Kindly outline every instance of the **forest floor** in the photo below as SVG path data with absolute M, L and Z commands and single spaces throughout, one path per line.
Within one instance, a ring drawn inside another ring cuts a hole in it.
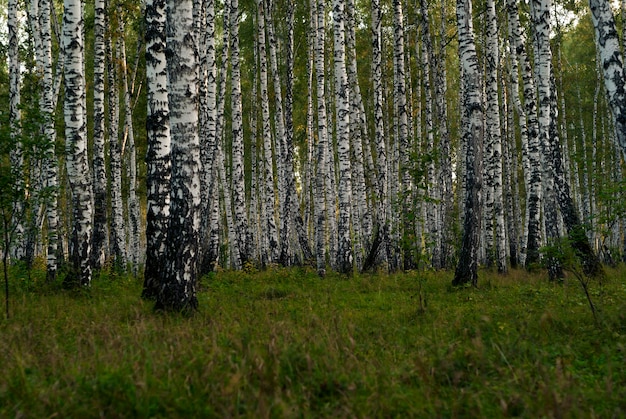
M 274 268 L 257 272 L 221 272 L 204 277 L 199 284 L 199 311 L 192 316 L 153 313 L 151 302 L 140 300 L 141 280 L 108 274 L 95 278 L 91 289 L 74 293 L 43 284 L 44 271 L 12 271 L 10 285 L 10 319 L 0 318 L 0 417 L 109 417 L 486 417 L 626 417 L 626 268 L 608 269 L 606 278 L 589 283 L 590 294 L 599 314 L 595 321 L 580 283 L 571 274 L 560 284 L 548 282 L 545 272 L 513 271 L 506 276 L 480 271 L 478 288 L 450 289 L 452 273 L 414 272 L 392 275 L 360 275 L 349 278 L 331 275 L 320 280 L 312 270 Z

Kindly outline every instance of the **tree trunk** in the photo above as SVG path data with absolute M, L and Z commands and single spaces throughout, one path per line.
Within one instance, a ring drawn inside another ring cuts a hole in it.
M 326 163 L 328 151 L 328 134 L 325 86 L 326 82 L 325 73 L 325 9 L 323 1 L 311 0 L 311 8 L 316 11 L 311 25 L 315 25 L 316 36 L 315 41 L 315 60 L 317 111 L 318 133 L 316 162 L 317 166 L 315 191 L 315 203 L 314 207 L 315 215 L 316 259 L 317 272 L 323 278 L 326 273 L 326 231 L 328 206 L 330 203 L 326 202 L 328 169 Z
M 246 204 L 244 170 L 244 151 L 243 112 L 241 84 L 240 50 L 239 41 L 239 27 L 240 13 L 238 0 L 231 0 L 230 7 L 230 37 L 231 91 L 232 125 L 232 185 L 235 219 L 236 237 L 240 260 L 236 263 L 241 267 L 249 258 L 248 231 L 247 208 Z
M 146 258 L 142 297 L 153 299 L 158 296 L 160 275 L 167 268 L 165 263 L 170 206 L 171 163 L 170 158 L 171 146 L 167 76 L 166 43 L 166 0 L 147 0 L 145 11 L 146 33 L 146 70 L 148 105 L 146 126 L 148 147 L 146 156 L 147 172 L 146 179 L 147 183 Z
M 459 38 L 459 54 L 463 87 L 463 94 L 462 99 L 463 109 L 468 125 L 464 130 L 462 140 L 466 146 L 466 168 L 465 172 L 466 186 L 466 197 L 462 245 L 452 285 L 461 286 L 466 284 L 477 285 L 478 255 L 481 218 L 480 198 L 482 177 L 482 150 L 484 133 L 483 118 L 483 106 L 481 98 L 481 84 L 478 59 L 476 52 L 472 19 L 472 5 L 470 0 L 457 0 L 457 19 Z
M 622 53 L 620 49 L 619 39 L 611 6 L 609 0 L 589 0 L 592 19 L 595 28 L 596 44 L 600 57 L 599 63 L 603 71 L 605 88 L 607 93 L 610 108 L 612 112 L 617 141 L 621 148 L 623 156 L 626 159 L 626 96 Z
M 487 138 L 486 157 L 488 168 L 489 180 L 487 181 L 492 198 L 486 205 L 492 204 L 491 211 L 487 211 L 487 222 L 494 226 L 491 230 L 495 233 L 492 241 L 487 243 L 487 248 L 493 246 L 493 253 L 499 274 L 507 272 L 506 253 L 506 243 L 505 222 L 503 208 L 502 143 L 502 134 L 500 122 L 500 114 L 498 94 L 499 44 L 497 25 L 497 19 L 494 0 L 487 0 L 487 51 L 486 55 L 487 71 L 486 90 L 487 94 L 486 127 Z M 492 256 L 488 252 L 488 257 Z
M 105 32 L 106 26 L 105 13 L 105 0 L 96 0 L 95 5 L 94 38 L 94 84 L 93 115 L 94 120 L 93 137 L 93 168 L 94 202 L 94 219 L 92 261 L 93 268 L 97 270 L 102 268 L 106 260 L 108 232 L 107 219 L 107 183 L 105 157 L 105 99 L 104 95 L 105 85 L 105 64 L 106 60 L 105 45 Z
M 92 207 L 92 180 L 88 161 L 86 111 L 85 106 L 84 45 L 84 26 L 82 4 L 79 0 L 64 0 L 64 11 L 63 44 L 65 56 L 65 93 L 64 110 L 66 149 L 66 159 L 67 173 L 71 190 L 71 204 L 73 217 L 70 249 L 71 271 L 66 278 L 66 285 L 73 287 L 90 285 L 92 275 L 91 266 L 91 249 L 93 208 Z
M 118 74 L 117 57 L 112 47 L 114 40 L 111 35 L 106 41 L 106 45 L 108 60 L 108 90 L 109 88 L 108 101 L 109 117 L 108 122 L 109 132 L 110 174 L 111 214 L 111 237 L 110 241 L 111 249 L 111 255 L 113 256 L 116 269 L 125 270 L 127 261 L 125 225 L 124 221 L 123 212 L 122 183 L 121 146 L 119 138 L 119 92 L 117 74 Z
M 170 311 L 193 311 L 198 307 L 195 287 L 198 267 L 201 202 L 200 189 L 200 158 L 198 124 L 198 65 L 195 54 L 195 35 L 193 31 L 193 8 L 191 0 L 169 0 L 167 4 L 167 68 L 170 117 L 171 149 L 171 177 L 170 216 L 167 239 L 166 258 L 166 266 L 160 277 L 158 294 L 155 308 Z
M 339 166 L 339 177 L 338 192 L 339 204 L 338 237 L 337 268 L 340 273 L 351 274 L 353 269 L 353 253 L 351 235 L 351 210 L 352 190 L 350 152 L 350 88 L 347 75 L 346 62 L 345 9 L 345 0 L 333 0 L 333 7 L 334 63 L 335 85 L 335 98 L 337 129 L 337 151 Z

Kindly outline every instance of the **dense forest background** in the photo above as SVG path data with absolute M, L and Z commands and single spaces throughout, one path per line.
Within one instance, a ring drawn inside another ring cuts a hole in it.
M 192 268 L 200 274 L 217 269 L 313 264 L 322 276 L 329 269 L 347 273 L 364 270 L 452 269 L 461 265 L 467 225 L 473 225 L 480 240 L 473 262 L 505 273 L 512 266 L 534 267 L 546 262 L 558 277 L 558 259 L 550 249 L 572 234 L 568 211 L 558 204 L 564 180 L 584 237 L 602 263 L 614 264 L 626 257 L 626 222 L 622 155 L 616 126 L 588 5 L 579 1 L 532 2 L 376 1 L 301 2 L 297 1 L 194 1 L 189 35 L 197 77 L 195 103 L 197 144 L 185 150 L 197 157 L 198 205 Z M 157 177 L 160 141 L 155 134 L 155 97 L 149 82 L 156 80 L 155 33 L 159 2 L 102 1 L 72 4 L 46 0 L 10 1 L 2 7 L 3 32 L 0 36 L 0 93 L 3 241 L 4 259 L 30 266 L 45 259 L 50 281 L 60 272 L 88 284 L 92 270 L 112 267 L 159 281 L 159 273 L 148 273 L 152 260 L 181 258 L 164 244 L 177 233 L 159 235 L 150 225 L 168 213 L 158 210 L 159 186 L 171 182 Z M 68 120 L 70 46 L 79 45 L 85 91 L 74 101 L 84 116 L 84 133 L 74 137 Z M 482 114 L 479 140 L 471 143 L 468 127 L 473 127 L 466 98 L 475 87 Z M 476 222 L 468 224 L 468 171 L 481 178 Z M 471 33 L 478 85 L 465 83 L 463 46 Z M 78 10 L 77 42 L 68 42 L 70 10 Z M 181 146 L 172 125 L 172 165 L 180 164 Z M 172 169 L 172 205 L 182 175 Z M 170 85 L 170 108 L 181 110 L 181 106 Z M 543 72 L 542 54 L 549 52 L 549 78 Z M 623 11 L 616 10 L 616 35 L 621 33 Z M 170 62 L 187 49 L 164 51 Z M 469 31 L 462 30 L 463 12 L 471 15 Z M 161 23 L 162 39 L 178 43 L 167 30 Z M 467 145 L 478 144 L 483 157 L 466 157 L 476 150 Z M 483 164 L 470 171 L 467 164 L 477 160 Z M 535 81 L 535 92 L 526 84 Z

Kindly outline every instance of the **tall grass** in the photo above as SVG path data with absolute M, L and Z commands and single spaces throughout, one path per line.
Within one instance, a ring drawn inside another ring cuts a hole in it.
M 36 274 L 29 279 L 15 272 L 11 279 L 12 318 L 0 321 L 0 417 L 355 417 L 625 417 L 626 404 L 626 269 L 609 271 L 604 282 L 589 285 L 599 311 L 600 326 L 596 327 L 583 292 L 572 278 L 560 285 L 548 283 L 546 276 L 516 271 L 505 277 L 481 271 L 479 289 L 451 290 L 449 273 L 410 273 L 394 275 L 363 275 L 348 279 L 331 275 L 322 280 L 305 268 L 247 273 L 221 272 L 202 279 L 199 293 L 200 311 L 191 318 L 153 313 L 151 303 L 140 300 L 141 280 L 103 276 L 86 292 L 76 293 L 46 287 Z

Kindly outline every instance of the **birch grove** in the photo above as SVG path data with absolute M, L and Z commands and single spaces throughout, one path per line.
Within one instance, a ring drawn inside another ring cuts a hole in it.
M 550 0 L 507 1 L 503 10 L 492 0 L 479 7 L 472 1 L 338 0 L 299 2 L 291 0 L 146 2 L 145 9 L 113 0 L 100 0 L 83 10 L 83 3 L 67 0 L 62 5 L 45 0 L 24 2 L 8 2 L 3 92 L 8 99 L 0 114 L 7 122 L 11 166 L 18 190 L 10 223 L 15 232 L 9 253 L 12 261 L 45 259 L 49 281 L 55 281 L 67 255 L 72 268 L 69 280 L 88 286 L 92 270 L 143 273 L 144 295 L 168 309 L 196 308 L 195 283 L 199 276 L 220 269 L 256 269 L 296 265 L 313 266 L 322 278 L 331 270 L 348 276 L 357 272 L 456 268 L 455 283 L 476 283 L 479 264 L 504 274 L 519 264 L 531 269 L 548 266 L 551 278 L 559 278 L 562 260 L 551 260 L 545 250 L 568 241 L 577 251 L 586 274 L 600 272 L 598 254 L 604 262 L 623 258 L 626 229 L 621 201 L 626 138 L 622 34 L 610 2 L 594 0 L 569 23 Z M 62 95 L 63 113 L 55 104 Z

